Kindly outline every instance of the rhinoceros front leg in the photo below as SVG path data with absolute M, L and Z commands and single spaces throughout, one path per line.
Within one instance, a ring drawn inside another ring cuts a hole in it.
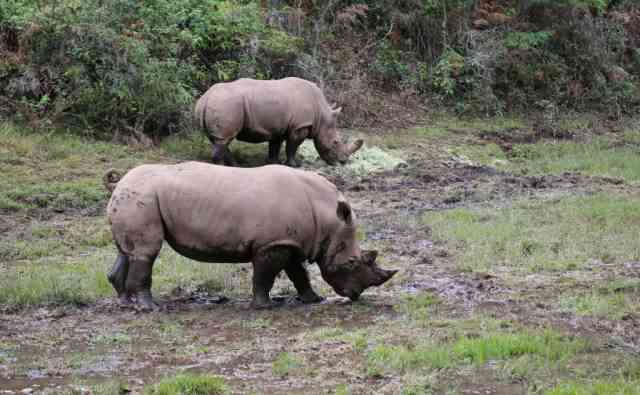
M 293 131 L 289 134 L 287 138 L 286 153 L 287 158 L 286 165 L 292 167 L 301 167 L 301 161 L 296 158 L 297 151 L 299 147 L 309 135 L 309 128 L 304 128 L 297 130 Z
M 284 139 L 278 138 L 274 138 L 269 141 L 269 147 L 268 152 L 267 163 L 272 164 L 280 164 L 279 157 L 281 147 Z
M 301 262 L 292 261 L 285 267 L 285 271 L 290 280 L 293 282 L 298 294 L 298 298 L 304 303 L 316 303 L 320 302 L 324 299 L 317 294 L 312 288 L 307 271 L 304 267 Z

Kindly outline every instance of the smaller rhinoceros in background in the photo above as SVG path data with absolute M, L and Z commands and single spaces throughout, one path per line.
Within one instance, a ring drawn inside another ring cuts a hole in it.
M 128 304 L 135 301 L 144 308 L 154 308 L 151 293 L 152 266 L 165 240 L 180 255 L 206 262 L 253 262 L 253 306 L 261 307 L 270 305 L 269 293 L 279 272 L 284 270 L 293 283 L 302 302 L 316 302 L 322 300 L 311 287 L 307 272 L 302 264 L 305 260 L 318 264 L 322 277 L 340 295 L 355 300 L 367 287 L 381 285 L 396 273 L 376 266 L 377 251 L 360 251 L 356 237 L 356 224 L 350 206 L 334 185 L 321 176 L 314 173 L 277 165 L 254 168 L 234 168 L 195 162 L 173 165 L 144 165 L 134 168 L 118 181 L 110 174 L 105 179 L 106 186 L 113 192 L 107 208 L 107 215 L 118 251 L 118 257 L 108 277 L 118 294 L 121 303 Z
M 265 80 L 241 79 L 231 82 L 215 84 L 197 100 L 194 112 L 194 120 L 197 126 L 203 130 L 213 145 L 213 162 L 217 164 L 236 165 L 228 146 L 234 138 L 251 143 L 269 142 L 267 163 L 279 163 L 279 154 L 282 143 L 286 140 L 286 164 L 293 167 L 300 167 L 300 162 L 295 158 L 298 147 L 307 138 L 312 139 L 320 157 L 329 164 L 343 163 L 362 146 L 363 140 L 358 140 L 348 145 L 341 141 L 336 128 L 336 119 L 341 109 L 332 109 L 327 102 L 325 96 L 316 84 L 299 78 L 290 77 L 278 80 Z

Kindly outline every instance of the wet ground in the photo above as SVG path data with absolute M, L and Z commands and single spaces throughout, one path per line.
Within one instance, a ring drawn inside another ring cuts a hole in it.
M 420 219 L 427 212 L 463 207 L 500 207 L 520 198 L 545 199 L 561 196 L 601 192 L 638 195 L 638 188 L 615 178 L 586 176 L 574 173 L 537 176 L 514 175 L 457 158 L 435 149 L 407 153 L 407 163 L 394 169 L 359 177 L 336 174 L 327 174 L 348 197 L 364 230 L 364 248 L 379 248 L 384 266 L 402 271 L 386 286 L 367 290 L 360 301 L 353 303 L 332 293 L 321 281 L 316 267 L 310 266 L 314 284 L 327 299 L 318 305 L 301 305 L 295 301 L 292 287 L 283 278 L 278 280 L 274 294 L 281 304 L 272 310 L 258 311 L 249 308 L 249 293 L 241 298 L 182 289 L 156 296 L 163 309 L 152 313 L 142 313 L 118 307 L 111 298 L 82 306 L 40 306 L 18 309 L 5 305 L 0 316 L 0 393 L 50 393 L 74 388 L 81 393 L 95 383 L 119 381 L 134 393 L 165 375 L 181 371 L 208 372 L 224 377 L 234 393 L 282 394 L 287 393 L 331 393 L 344 384 L 352 394 L 400 393 L 400 375 L 372 376 L 366 373 L 366 357 L 356 349 L 351 336 L 383 336 L 385 332 L 401 330 L 406 318 L 399 306 L 406 297 L 427 291 L 442 301 L 434 318 L 439 321 L 492 317 L 534 327 L 550 326 L 569 333 L 582 335 L 631 355 L 640 355 L 640 314 L 632 314 L 618 321 L 566 313 L 553 303 L 554 273 L 531 273 L 516 282 L 497 273 L 476 273 L 459 270 L 451 243 L 433 238 L 431 226 Z M 482 379 L 482 373 L 449 372 L 459 394 L 527 394 L 527 383 Z M 631 278 L 640 278 L 640 262 L 629 262 L 609 268 Z M 54 221 L 69 215 L 87 216 L 102 215 L 98 212 L 44 213 L 38 221 Z M 284 352 L 295 357 L 285 374 L 274 369 L 274 363 Z M 3 226 L 10 228 L 28 226 L 24 219 L 7 218 Z M 433 392 L 447 393 L 446 379 Z M 480 136 L 496 140 L 497 136 Z M 543 135 L 534 139 L 554 137 Z

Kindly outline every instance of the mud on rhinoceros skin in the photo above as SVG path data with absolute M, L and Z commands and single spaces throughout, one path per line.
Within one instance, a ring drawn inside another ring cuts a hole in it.
M 279 163 L 279 154 L 282 145 L 286 140 L 286 165 L 299 168 L 301 162 L 295 157 L 299 146 L 307 139 L 313 139 L 316 149 L 323 160 L 329 164 L 346 163 L 349 157 L 363 146 L 363 140 L 358 140 L 350 144 L 342 143 L 335 124 L 342 108 L 333 109 L 328 103 L 324 95 L 316 84 L 302 79 L 290 77 L 278 80 L 267 80 L 241 79 L 231 82 L 215 84 L 198 99 L 194 109 L 194 122 L 197 128 L 202 129 L 213 145 L 212 154 L 213 163 L 235 166 L 235 161 L 230 152 L 228 146 L 234 139 L 252 143 L 269 142 L 267 163 Z
M 143 165 L 130 170 L 115 186 L 106 211 L 119 254 L 108 276 L 122 304 L 136 304 L 144 309 L 155 308 L 151 293 L 152 267 L 164 240 L 181 255 L 203 262 L 253 262 L 253 307 L 265 307 L 271 304 L 269 294 L 277 274 L 284 270 L 294 285 L 301 300 L 307 304 L 323 300 L 312 288 L 303 262 L 317 263 L 323 278 L 338 294 L 356 300 L 365 289 L 387 282 L 397 271 L 379 268 L 376 263 L 377 251 L 361 251 L 356 238 L 356 220 L 350 206 L 335 186 L 320 175 L 283 166 L 273 165 L 256 168 L 234 168 L 193 162 L 174 165 Z M 108 185 L 114 185 L 112 176 Z

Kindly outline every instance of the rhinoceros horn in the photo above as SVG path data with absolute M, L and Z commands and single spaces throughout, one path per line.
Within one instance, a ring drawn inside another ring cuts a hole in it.
M 349 145 L 346 151 L 347 155 L 350 156 L 360 149 L 363 145 L 363 141 L 362 139 L 358 139 Z
M 373 276 L 370 280 L 371 283 L 370 286 L 378 286 L 384 283 L 393 277 L 399 270 L 387 270 L 379 267 L 375 262 L 377 258 L 378 252 L 375 250 L 368 250 L 362 252 L 362 258 L 363 262 L 371 268 Z

